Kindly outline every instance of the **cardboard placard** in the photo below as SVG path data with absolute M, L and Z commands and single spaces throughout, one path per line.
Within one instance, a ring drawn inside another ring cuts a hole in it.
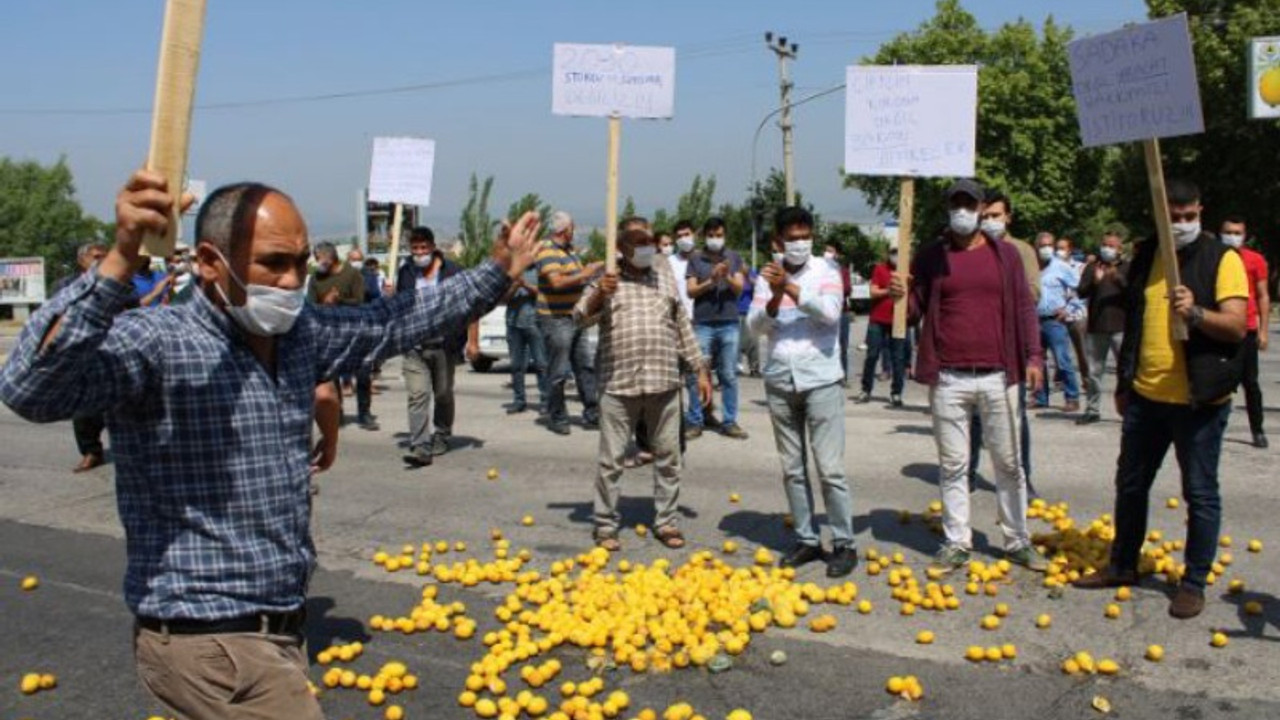
M 435 154 L 435 140 L 412 137 L 374 137 L 368 196 L 369 202 L 394 203 L 428 206 L 430 202 Z
M 1092 37 L 1075 40 L 1067 46 L 1083 146 L 1089 147 L 1200 133 L 1205 131 L 1191 41 L 1185 13 Z
M 671 47 L 611 45 L 594 45 L 555 43 L 553 53 L 552 113 L 558 115 L 606 117 L 610 116 L 647 119 L 670 118 L 674 115 L 675 50 Z
M 850 66 L 846 72 L 845 174 L 854 175 L 913 177 L 972 177 L 975 172 L 977 88 L 977 68 L 973 66 Z

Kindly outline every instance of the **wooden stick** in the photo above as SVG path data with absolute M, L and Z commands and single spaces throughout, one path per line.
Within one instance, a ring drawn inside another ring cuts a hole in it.
M 909 275 L 911 260 L 911 245 L 914 205 L 914 180 L 910 178 L 902 178 L 900 189 L 900 197 L 898 239 L 898 257 L 897 274 L 905 280 Z M 906 296 L 894 301 L 894 315 L 892 333 L 893 339 L 905 339 L 907 332 L 908 306 L 908 298 Z
M 193 101 L 205 18 L 206 0 L 167 0 L 160 49 L 147 169 L 162 174 L 167 178 L 169 191 L 176 199 L 182 194 L 185 178 Z M 172 254 L 179 228 L 180 203 L 176 201 L 171 211 L 168 230 L 165 236 L 148 236 L 144 238 L 144 249 L 149 255 L 166 257 Z
M 1169 293 L 1181 284 L 1176 247 L 1173 240 L 1171 225 L 1168 212 L 1165 182 L 1158 138 L 1143 141 L 1143 145 L 1152 203 L 1153 215 L 1156 224 L 1160 255 Z M 1184 341 L 1189 337 L 1186 323 L 1173 311 L 1171 303 L 1170 307 L 1172 332 L 1175 340 Z
M 399 270 L 399 260 L 398 256 L 403 216 L 403 205 L 395 202 L 394 206 L 389 251 L 389 266 L 393 277 L 397 277 Z
M 617 271 L 617 215 L 619 162 L 621 123 L 621 118 L 615 115 L 608 118 L 609 128 L 606 221 L 606 271 L 612 273 Z

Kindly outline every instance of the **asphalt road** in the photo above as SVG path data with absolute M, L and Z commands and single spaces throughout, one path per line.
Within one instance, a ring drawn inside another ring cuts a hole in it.
M 840 626 L 826 635 L 773 629 L 755 639 L 732 671 L 715 675 L 699 670 L 639 675 L 624 671 L 608 675 L 609 689 L 627 689 L 636 708 L 687 700 L 709 719 L 743 706 L 760 718 L 1100 718 L 1089 704 L 1102 694 L 1121 718 L 1280 718 L 1280 574 L 1272 557 L 1280 550 L 1280 499 L 1274 489 L 1277 451 L 1249 448 L 1243 411 L 1233 415 L 1222 463 L 1226 531 L 1236 537 L 1235 562 L 1224 579 L 1245 579 L 1248 590 L 1236 597 L 1215 586 L 1203 617 L 1181 623 L 1166 616 L 1167 587 L 1154 581 L 1138 589 L 1118 620 L 1102 617 L 1111 596 L 1070 591 L 1053 600 L 1034 578 L 1018 573 L 997 599 L 965 597 L 960 611 L 901 617 L 882 576 L 869 578 L 863 562 L 853 579 L 877 608 L 867 617 L 835 607 Z M 389 575 L 369 562 L 376 549 L 444 539 L 487 549 L 490 527 L 502 528 L 517 548 L 529 548 L 536 569 L 589 548 L 591 486 L 596 434 L 576 428 L 568 439 L 552 435 L 527 415 L 510 418 L 503 413 L 505 375 L 460 372 L 457 448 L 428 469 L 408 470 L 400 459 L 405 424 L 403 390 L 393 363 L 375 405 L 383 431 L 345 430 L 338 467 L 321 478 L 314 528 L 322 565 L 312 584 L 310 643 L 313 653 L 337 638 L 367 642 L 360 670 L 374 670 L 389 659 L 403 660 L 423 681 L 421 689 L 400 697 L 409 718 L 474 718 L 455 703 L 469 664 L 484 653 L 478 640 L 462 642 L 447 636 L 371 633 L 364 624 L 373 613 L 405 613 L 415 602 L 422 580 L 407 573 Z M 139 689 L 130 655 L 130 619 L 120 596 L 123 550 L 109 467 L 80 477 L 67 472 L 76 460 L 69 425 L 36 426 L 0 411 L 0 718 L 145 718 L 162 710 Z M 644 562 L 667 555 L 675 561 L 733 538 L 743 545 L 734 562 L 746 565 L 755 547 L 786 548 L 776 456 L 758 380 L 743 379 L 742 425 L 753 435 L 746 443 L 710 435 L 691 444 L 680 506 L 691 549 L 676 554 L 627 531 L 622 558 Z M 854 485 L 860 546 L 902 552 L 919 574 L 938 541 L 921 523 L 899 524 L 899 510 L 923 511 L 936 496 L 934 450 L 922 388 L 911 387 L 903 411 L 876 404 L 847 407 L 849 442 L 846 463 Z M 1035 483 L 1047 499 L 1067 501 L 1080 523 L 1109 511 L 1119 427 L 1108 410 L 1108 422 L 1081 429 L 1060 413 L 1044 412 L 1033 419 Z M 505 588 L 444 586 L 441 597 L 463 600 L 483 633 L 498 626 L 492 614 Z M 1181 538 L 1184 513 L 1165 509 L 1164 498 L 1178 493 L 1172 456 L 1153 493 L 1152 527 Z M 1061 660 L 1080 649 L 1119 661 L 1122 671 L 1116 678 L 1070 678 L 1058 671 Z M 623 509 L 627 526 L 652 521 L 648 476 L 641 470 L 628 473 Z M 985 483 L 973 508 L 980 557 L 999 543 L 993 496 Z M 326 691 L 321 700 L 332 718 L 381 718 L 356 691 Z M 962 659 L 966 646 L 1017 643 L 1019 659 L 999 665 L 973 665 Z M 889 675 L 919 675 L 927 693 L 920 703 L 899 702 L 883 691 Z M 57 673 L 59 688 L 27 698 L 18 693 L 19 677 L 33 671 Z M 997 634 L 977 626 L 997 600 L 1011 605 L 1011 614 Z M 587 677 L 581 654 L 561 650 L 567 680 Z M 1264 392 L 1280 399 L 1280 365 L 1267 361 Z M 1148 643 L 1162 643 L 1168 656 L 1158 665 L 1141 658 Z M 22 593 L 17 584 L 28 573 L 42 578 L 39 590 Z M 935 645 L 917 646 L 912 640 L 923 628 L 937 632 Z M 788 652 L 788 664 L 773 668 L 766 659 L 774 648 Z M 1227 648 L 1209 647 L 1213 628 L 1231 636 Z M 1248 599 L 1264 602 L 1263 616 L 1247 616 L 1242 609 Z M 1052 613 L 1053 627 L 1037 631 L 1033 617 Z M 1248 553 L 1243 546 L 1250 537 L 1264 541 L 1263 553 Z M 809 567 L 801 578 L 826 584 L 819 567 Z M 532 528 L 519 524 L 526 513 L 536 519 Z M 499 480 L 485 479 L 488 468 L 500 470 Z

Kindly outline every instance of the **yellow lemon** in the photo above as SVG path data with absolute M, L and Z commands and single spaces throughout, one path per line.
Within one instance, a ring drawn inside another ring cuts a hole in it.
M 872 603 L 868 600 L 863 600 L 858 603 L 857 609 L 860 614 L 868 614 L 872 612 L 873 608 Z
M 1220 648 L 1225 647 L 1228 643 L 1228 638 L 1223 632 L 1215 632 L 1212 636 L 1211 641 L 1211 645 L 1216 648 Z
M 1165 652 L 1162 646 L 1153 644 L 1148 647 L 1145 656 L 1150 662 L 1159 662 L 1163 659 Z
M 935 634 L 931 631 L 925 630 L 919 632 L 916 637 L 916 643 L 924 645 L 932 644 L 935 639 Z
M 21 581 L 21 589 L 24 591 L 31 591 L 37 588 L 39 584 L 39 580 L 36 576 L 32 575 L 24 577 Z
M 1248 551 L 1254 553 L 1260 553 L 1263 548 L 1263 544 L 1261 540 L 1255 539 L 1251 539 L 1248 544 Z
M 897 695 L 901 694 L 905 690 L 906 686 L 904 679 L 901 677 L 895 676 L 888 679 L 886 686 L 887 691 L 892 694 Z
M 1259 79 L 1259 95 L 1262 100 L 1272 107 L 1280 106 L 1280 66 L 1273 66 L 1262 73 Z
M 1252 616 L 1257 616 L 1263 614 L 1263 606 L 1261 602 L 1255 601 L 1249 601 L 1244 604 L 1244 609 L 1246 614 Z
M 983 618 L 981 622 L 981 627 L 985 630 L 994 630 L 1000 627 L 1000 619 L 994 615 L 988 615 Z
M 992 646 L 986 649 L 985 652 L 985 659 L 992 662 L 999 662 L 1003 657 L 1001 648 Z
M 1015 645 L 1011 643 L 1002 645 L 1001 649 L 1001 653 L 1004 659 L 1014 659 L 1017 655 L 1017 650 Z
M 477 701 L 474 706 L 475 713 L 481 718 L 492 718 L 496 716 L 498 712 L 497 706 L 495 702 L 488 698 L 484 698 Z
M 1047 614 L 1041 614 L 1036 619 L 1036 624 L 1037 628 L 1044 629 L 1050 627 L 1052 622 L 1051 616 Z
M 1119 666 L 1115 661 L 1108 659 L 1102 659 L 1097 664 L 1097 672 L 1104 675 L 1116 675 L 1119 671 Z
M 403 720 L 404 716 L 404 711 L 402 707 L 397 705 L 393 705 L 388 707 L 384 713 L 385 720 Z
M 729 495 L 729 502 L 735 504 L 740 502 L 741 498 L 739 494 L 735 492 Z
M 40 676 L 37 674 L 27 674 L 22 677 L 20 684 L 21 693 L 29 695 L 33 694 L 40 689 Z
M 726 540 L 722 546 L 722 551 L 726 554 L 732 554 L 736 552 L 738 548 L 737 542 L 730 540 Z
M 1220 536 L 1219 543 L 1220 547 L 1225 548 L 1229 548 L 1233 545 L 1233 540 L 1231 536 L 1227 535 Z
M 1166 507 L 1170 509 L 1176 509 L 1180 506 L 1180 502 L 1179 498 L 1175 497 L 1169 497 L 1166 502 Z
M 1004 618 L 1008 616 L 1010 610 L 1008 605 L 1004 603 L 998 603 L 995 608 L 994 615 L 1000 618 Z
M 1120 602 L 1124 602 L 1131 599 L 1131 588 L 1127 586 L 1123 586 L 1118 588 L 1115 595 L 1115 599 Z
M 1119 618 L 1121 614 L 1121 609 L 1119 605 L 1113 603 L 1106 606 L 1104 614 L 1106 618 L 1111 619 Z
M 753 717 L 751 713 L 744 709 L 735 709 L 726 716 L 726 720 L 753 720 Z
M 528 527 L 534 525 L 534 519 L 532 515 L 526 515 L 522 518 L 521 523 L 522 525 Z
M 487 470 L 486 476 L 488 480 L 497 480 L 500 475 L 499 471 L 496 467 L 492 467 Z
M 966 659 L 975 662 L 979 662 L 985 659 L 985 651 L 982 647 L 976 646 L 969 646 L 966 651 Z

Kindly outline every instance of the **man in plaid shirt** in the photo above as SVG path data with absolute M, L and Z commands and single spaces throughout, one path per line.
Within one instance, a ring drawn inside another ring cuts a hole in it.
M 118 502 L 127 540 L 126 603 L 135 616 L 135 651 L 140 677 L 156 697 L 182 718 L 322 718 L 321 710 L 308 689 L 302 627 L 306 588 L 316 561 L 310 526 L 311 433 L 314 387 L 343 374 L 356 372 L 461 323 L 492 305 L 516 276 L 532 263 L 538 218 L 528 213 L 485 264 L 432 288 L 354 307 L 317 307 L 304 302 L 309 246 L 305 222 L 286 194 L 248 182 L 219 189 L 207 197 L 196 224 L 201 288 L 188 303 L 125 313 L 133 294 L 129 282 L 144 234 L 164 234 L 174 201 L 163 176 L 138 170 L 117 197 L 117 243 L 101 262 L 31 317 L 0 377 L 0 400 L 29 421 L 46 422 L 105 411 L 116 452 Z
M 657 252 L 656 241 L 646 229 L 625 230 L 618 242 L 621 272 L 608 273 L 590 287 L 574 308 L 574 318 L 581 328 L 599 323 L 600 446 L 594 515 L 596 544 L 611 551 L 619 550 L 619 486 L 628 444 L 639 422 L 643 420 L 654 457 L 655 536 L 668 547 L 679 548 L 685 544 L 676 522 L 681 463 L 680 440 L 680 392 L 682 385 L 681 363 L 698 373 L 698 388 L 702 403 L 710 399 L 711 382 L 687 312 L 679 296 L 674 276 L 667 262 L 654 262 Z

